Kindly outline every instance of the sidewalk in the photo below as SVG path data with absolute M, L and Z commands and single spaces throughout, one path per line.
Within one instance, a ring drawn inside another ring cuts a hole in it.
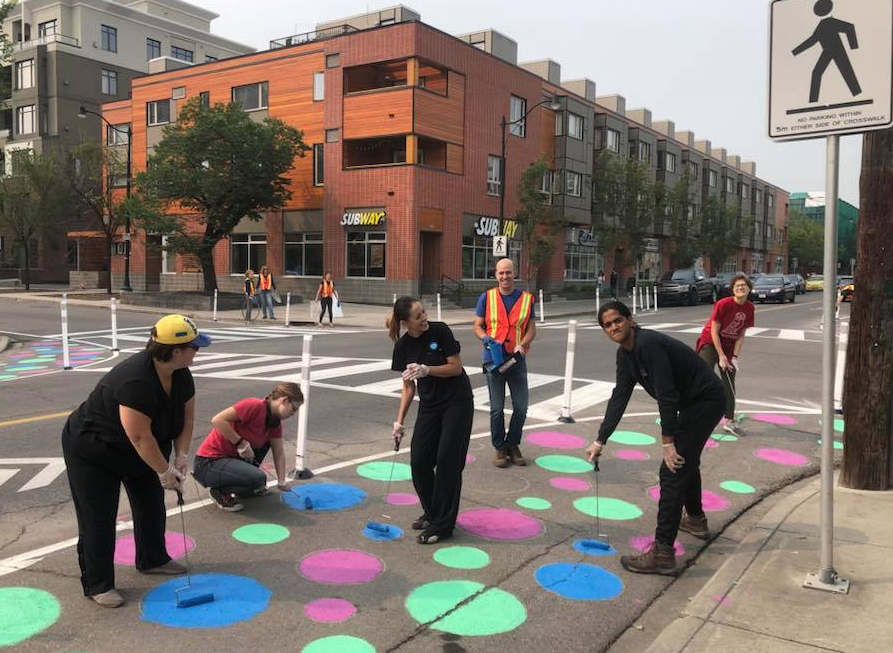
M 837 651 L 849 653 L 870 653 L 889 649 L 893 636 L 890 608 L 893 603 L 893 520 L 893 492 L 864 492 L 835 487 L 834 567 L 840 576 L 852 582 L 848 596 L 801 587 L 806 574 L 818 571 L 819 557 L 820 482 L 818 478 L 779 502 L 752 530 L 726 562 L 689 603 L 685 610 L 658 637 L 645 653 L 753 653 L 806 653 L 810 651 Z

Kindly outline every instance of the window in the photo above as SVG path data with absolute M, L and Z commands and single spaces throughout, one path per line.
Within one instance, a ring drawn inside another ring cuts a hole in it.
M 208 63 L 214 62 L 218 61 L 218 57 L 210 55 L 206 55 L 205 58 L 205 62 Z
M 182 99 L 186 97 L 186 87 L 172 87 L 172 99 Z
M 772 208 L 774 205 L 774 196 L 770 194 L 767 194 L 766 196 L 768 208 Z
M 749 186 L 746 184 L 741 184 L 740 186 L 741 192 L 741 196 L 744 200 L 749 198 Z
M 249 268 L 256 271 L 266 263 L 266 234 L 232 234 L 230 238 L 231 256 L 231 265 L 230 270 L 231 274 L 243 276 L 245 271 Z
M 734 193 L 735 189 L 735 184 L 734 180 L 730 177 L 725 177 L 725 191 L 728 193 Z
M 128 135 L 130 128 L 130 123 L 123 123 L 112 126 L 107 126 L 106 131 L 107 133 L 106 144 L 110 146 L 126 145 L 128 141 Z
M 577 281 L 582 280 L 593 280 L 597 279 L 599 266 L 598 265 L 598 254 L 596 248 L 574 244 L 567 244 L 565 247 L 565 279 Z
M 699 167 L 697 163 L 692 161 L 688 161 L 689 173 L 692 180 L 697 180 L 699 177 Z
M 551 171 L 546 171 L 543 175 L 538 191 L 542 194 L 546 196 L 546 201 L 550 203 L 553 186 L 553 179 L 554 173 Z
M 474 47 L 482 50 L 486 51 L 486 40 L 484 35 L 477 35 L 470 38 L 469 44 Z
M 762 205 L 763 201 L 763 191 L 760 189 L 754 189 L 754 199 L 756 204 L 761 205 Z
M 492 236 L 463 235 L 462 256 L 462 279 L 492 279 L 497 259 L 492 256 Z M 520 262 L 521 242 L 513 238 L 508 239 L 508 256 L 514 263 L 516 271 L 521 270 Z
M 117 29 L 106 25 L 101 25 L 101 29 L 102 51 L 117 52 Z
M 261 82 L 232 88 L 232 101 L 241 105 L 244 110 L 248 111 L 268 108 L 268 86 L 267 82 Z
M 675 173 L 677 169 L 677 157 L 675 153 L 666 152 L 664 158 L 664 169 L 668 172 Z
M 652 148 L 651 144 L 641 141 L 637 141 L 635 153 L 639 161 L 647 163 L 650 161 L 651 154 Z
M 555 136 L 562 136 L 564 133 L 564 113 L 559 111 L 555 115 Z
M 526 104 L 526 99 L 511 95 L 510 98 L 510 134 L 523 138 L 526 134 L 526 123 L 525 116 L 527 111 Z
M 569 112 L 568 113 L 567 135 L 578 140 L 583 140 L 583 118 L 576 114 Z
M 495 196 L 501 196 L 501 158 L 493 155 L 488 155 L 487 178 L 487 194 Z
M 199 99 L 201 107 L 206 108 L 210 107 L 210 94 L 207 90 L 199 93 Z
M 171 52 L 171 57 L 183 61 L 190 62 L 190 63 L 194 62 L 194 51 L 172 45 L 170 50 Z
M 170 100 L 164 100 L 156 101 L 147 103 L 147 125 L 151 126 L 156 125 L 166 124 L 170 122 Z
M 605 130 L 605 149 L 616 153 L 620 153 L 620 132 L 609 128 Z
M 29 59 L 23 61 L 15 62 L 15 69 L 16 89 L 26 89 L 34 87 L 34 59 Z
M 313 182 L 315 186 L 322 186 L 324 183 L 324 144 L 313 144 Z
M 49 21 L 43 22 L 38 24 L 38 37 L 40 38 L 57 34 L 56 27 L 57 29 L 57 21 L 58 20 L 54 19 Z
M 160 41 L 150 38 L 146 38 L 146 53 L 147 61 L 161 56 L 161 45 Z
M 16 134 L 31 134 L 36 132 L 37 120 L 36 109 L 35 105 L 27 105 L 16 108 Z
M 386 251 L 386 232 L 358 231 L 348 231 L 346 236 L 347 240 L 347 275 L 353 277 L 385 277 Z
M 285 233 L 284 238 L 284 274 L 290 276 L 314 276 L 321 277 L 323 273 L 323 233 Z
M 166 248 L 169 242 L 169 236 L 161 236 L 161 270 L 162 274 L 172 274 L 176 273 L 176 254 L 168 252 Z
M 340 129 L 336 128 L 331 129 L 325 129 L 325 142 L 328 143 L 338 142 L 340 138 Z
M 335 53 L 331 54 L 327 54 L 325 60 L 325 68 L 336 68 L 340 66 L 340 53 Z
M 324 72 L 315 72 L 313 79 L 313 101 L 322 101 L 324 98 Z
M 582 194 L 582 175 L 576 172 L 566 171 L 565 174 L 565 190 L 567 195 L 576 197 L 580 197 Z
M 106 95 L 117 95 L 117 71 L 102 69 L 101 74 L 102 93 Z
M 708 185 L 711 187 L 717 187 L 718 181 L 718 175 L 717 171 L 713 170 L 708 170 Z

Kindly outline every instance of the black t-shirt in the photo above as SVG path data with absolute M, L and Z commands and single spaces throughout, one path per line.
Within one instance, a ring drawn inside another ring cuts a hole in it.
M 166 394 L 148 353 L 143 351 L 118 364 L 101 379 L 89 396 L 69 417 L 69 430 L 78 435 L 91 435 L 119 449 L 133 449 L 122 425 L 119 413 L 119 406 L 125 406 L 141 412 L 151 419 L 151 430 L 161 449 L 169 455 L 171 443 L 182 431 L 185 419 L 185 403 L 195 395 L 195 388 L 191 373 L 186 367 L 173 372 L 170 397 Z
M 447 364 L 447 357 L 460 354 L 460 345 L 447 325 L 441 322 L 430 322 L 427 330 L 416 339 L 406 333 L 395 343 L 392 361 L 392 371 L 403 372 L 410 363 L 417 363 L 429 366 L 438 366 Z M 417 381 L 418 392 L 421 404 L 427 408 L 444 406 L 457 401 L 472 399 L 471 385 L 466 373 L 463 369 L 460 375 L 447 378 L 427 376 Z

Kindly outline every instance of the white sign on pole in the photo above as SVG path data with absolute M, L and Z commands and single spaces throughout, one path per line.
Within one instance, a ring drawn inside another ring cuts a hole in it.
M 769 137 L 775 140 L 793 140 L 887 128 L 893 125 L 893 4 L 888 0 L 774 0 L 770 6 L 769 101 Z
M 506 257 L 508 254 L 508 238 L 505 236 L 493 236 L 493 257 Z

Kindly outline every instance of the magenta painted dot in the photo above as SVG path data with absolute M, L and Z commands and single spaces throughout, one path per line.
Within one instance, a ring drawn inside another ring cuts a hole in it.
M 702 490 L 702 507 L 707 512 L 714 512 L 726 510 L 730 505 L 729 501 L 720 495 L 708 490 Z M 661 495 L 659 486 L 652 486 L 648 491 L 650 498 L 655 501 L 659 501 Z
M 328 584 L 360 584 L 370 582 L 384 570 L 384 564 L 378 557 L 362 551 L 349 549 L 332 549 L 315 552 L 304 557 L 298 565 L 298 569 L 303 576 L 313 581 Z
M 390 493 L 384 497 L 385 502 L 390 505 L 399 506 L 405 506 L 418 504 L 419 500 L 416 495 L 409 493 Z
M 648 454 L 643 451 L 635 450 L 618 450 L 613 452 L 614 457 L 622 460 L 635 461 L 641 461 L 649 459 Z
M 473 535 L 486 539 L 497 540 L 521 540 L 534 538 L 544 531 L 544 526 L 541 521 L 525 514 L 514 510 L 501 508 L 476 508 L 460 513 L 457 520 L 457 526 Z
M 716 441 L 712 439 L 708 439 L 705 444 L 704 448 L 707 449 L 714 449 L 719 447 L 719 443 Z
M 761 448 L 753 452 L 755 456 L 764 460 L 778 464 L 788 466 L 805 466 L 809 464 L 809 460 L 803 455 L 793 452 L 785 450 L 773 448 Z
M 767 413 L 759 413 L 752 416 L 754 420 L 777 425 L 793 425 L 797 423 L 796 419 L 786 415 L 773 414 Z
M 114 554 L 114 560 L 115 564 L 135 566 L 135 541 L 132 533 L 123 536 L 117 539 Z M 165 533 L 165 544 L 168 554 L 174 559 L 178 559 L 184 557 L 184 543 L 182 533 L 169 531 Z M 195 547 L 195 543 L 193 539 L 187 536 L 186 543 L 189 552 Z
M 353 604 L 346 600 L 338 598 L 324 598 L 307 603 L 303 609 L 304 615 L 309 619 L 315 622 L 324 623 L 339 623 L 345 621 L 351 617 L 357 612 L 357 608 Z
M 629 541 L 630 547 L 636 550 L 644 552 L 646 550 L 652 545 L 655 539 L 654 535 L 639 535 L 632 537 Z M 674 550 L 676 556 L 682 556 L 685 552 L 684 547 L 678 540 L 674 542 Z
M 466 455 L 466 461 L 465 459 L 466 464 L 470 464 L 474 462 L 476 460 L 475 456 L 470 453 Z
M 711 596 L 712 600 L 713 600 L 721 606 L 725 607 L 730 605 L 731 603 L 730 599 L 726 596 L 720 594 L 716 594 Z
M 528 434 L 525 439 L 525 441 L 539 446 L 560 449 L 574 449 L 586 447 L 586 440 L 578 436 L 555 431 L 541 431 Z
M 591 488 L 591 484 L 588 482 L 577 478 L 567 477 L 557 477 L 549 480 L 550 485 L 558 489 L 569 491 L 586 491 Z

